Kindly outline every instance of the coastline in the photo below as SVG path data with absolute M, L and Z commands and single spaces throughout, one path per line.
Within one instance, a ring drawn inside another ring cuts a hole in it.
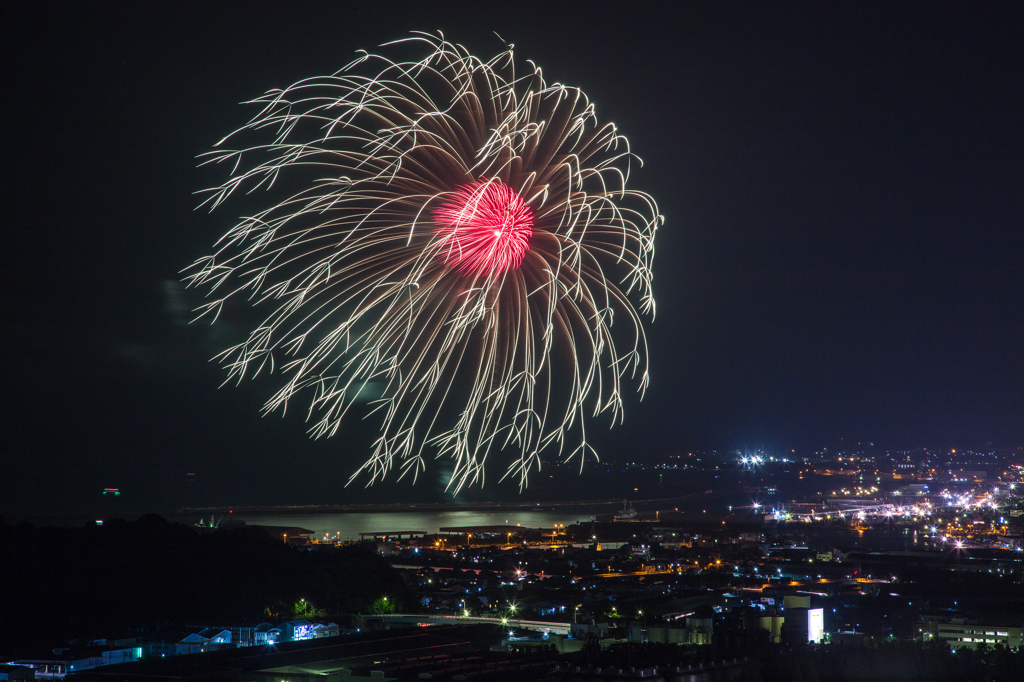
M 199 517 L 233 514 L 249 516 L 274 516 L 334 514 L 401 513 L 417 512 L 428 513 L 451 512 L 517 512 L 567 510 L 582 508 L 607 508 L 609 514 L 622 506 L 623 497 L 583 500 L 560 501 L 488 502 L 445 502 L 423 503 L 301 505 L 269 505 L 184 507 L 173 510 L 121 513 L 73 514 L 54 516 L 8 517 L 8 523 L 28 522 L 37 527 L 54 526 L 74 526 L 92 523 L 98 518 L 121 518 L 132 521 L 148 514 L 154 514 L 171 522 L 191 524 Z M 704 492 L 683 495 L 629 500 L 635 507 L 651 511 L 657 506 L 705 497 Z
M 587 500 L 531 502 L 466 502 L 408 503 L 377 504 L 323 505 L 239 506 L 225 506 L 184 508 L 162 515 L 168 518 L 175 515 L 222 513 L 257 514 L 267 514 L 354 513 L 376 513 L 417 511 L 428 512 L 464 511 L 474 512 L 550 510 L 583 507 L 621 506 L 624 498 L 604 498 Z M 703 497 L 705 493 L 692 493 L 687 495 L 629 500 L 635 506 L 647 506 Z

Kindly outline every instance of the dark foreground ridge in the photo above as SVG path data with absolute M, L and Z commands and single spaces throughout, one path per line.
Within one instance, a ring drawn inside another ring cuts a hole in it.
M 5 618 L 0 619 L 0 655 L 10 657 L 48 653 L 66 640 L 148 628 L 173 630 L 197 623 L 257 623 L 267 618 L 287 618 L 302 600 L 317 604 L 323 614 L 362 612 L 383 595 L 404 608 L 409 594 L 404 582 L 382 557 L 361 546 L 336 547 L 326 552 L 307 552 L 274 539 L 261 529 L 248 527 L 206 532 L 150 515 L 133 522 L 115 520 L 73 528 L 36 528 L 24 522 L 13 526 L 0 520 L 0 602 Z

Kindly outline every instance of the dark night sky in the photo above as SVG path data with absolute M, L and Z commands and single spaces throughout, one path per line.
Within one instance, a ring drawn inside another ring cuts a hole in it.
M 646 163 L 632 184 L 655 195 L 667 220 L 657 242 L 651 390 L 643 404 L 629 403 L 625 425 L 596 440 L 603 456 L 650 460 L 693 448 L 810 448 L 870 440 L 886 447 L 1024 446 L 1024 11 L 1019 3 L 814 3 L 804 10 L 722 3 L 665 3 L 669 13 L 646 3 L 475 3 L 457 8 L 429 3 L 2 3 L 3 48 L 4 400 L 0 515 L 88 510 L 104 485 L 124 488 L 133 508 L 172 509 L 183 503 L 185 473 L 198 471 L 204 501 L 226 503 L 303 503 L 369 499 L 366 492 L 342 489 L 368 433 L 357 423 L 334 441 L 310 442 L 300 416 L 259 418 L 267 386 L 217 389 L 222 374 L 206 361 L 218 346 L 218 328 L 183 326 L 191 300 L 176 283 L 178 271 L 206 252 L 235 215 L 194 212 L 195 192 L 222 177 L 195 168 L 195 157 L 247 119 L 241 101 L 308 76 L 332 72 L 366 49 L 416 30 L 440 30 L 481 56 L 502 49 L 494 31 L 542 66 L 548 79 L 584 88 L 601 120 L 614 120 Z M 383 485 L 371 491 L 376 500 L 404 500 L 408 486 Z M 438 498 L 436 481 L 426 481 L 415 494 Z M 483 496 L 512 494 L 508 486 L 488 486 Z

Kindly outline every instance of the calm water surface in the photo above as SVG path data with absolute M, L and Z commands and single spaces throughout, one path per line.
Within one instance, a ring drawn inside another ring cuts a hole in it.
M 498 525 L 519 526 L 533 528 L 552 528 L 556 523 L 567 524 L 590 520 L 592 516 L 611 513 L 612 508 L 592 508 L 526 511 L 528 510 L 474 512 L 470 511 L 426 511 L 361 513 L 231 514 L 234 520 L 244 520 L 251 525 L 295 526 L 314 531 L 317 537 L 327 536 L 344 540 L 359 540 L 359 533 L 394 531 L 421 531 L 427 533 L 436 533 L 443 527 Z

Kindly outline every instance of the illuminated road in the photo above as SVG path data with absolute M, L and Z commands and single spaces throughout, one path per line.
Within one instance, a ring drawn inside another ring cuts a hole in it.
M 451 624 L 489 624 L 514 629 L 522 629 L 538 631 L 553 634 L 568 635 L 572 624 L 568 623 L 536 621 L 510 618 L 479 617 L 447 615 L 417 614 L 387 614 L 385 615 L 368 615 L 363 617 L 367 621 L 379 620 L 386 623 Z
M 670 568 L 663 570 L 656 570 L 628 572 L 617 572 L 590 574 L 585 578 L 611 578 L 634 577 L 656 576 L 661 575 L 675 574 L 683 572 L 684 568 Z

